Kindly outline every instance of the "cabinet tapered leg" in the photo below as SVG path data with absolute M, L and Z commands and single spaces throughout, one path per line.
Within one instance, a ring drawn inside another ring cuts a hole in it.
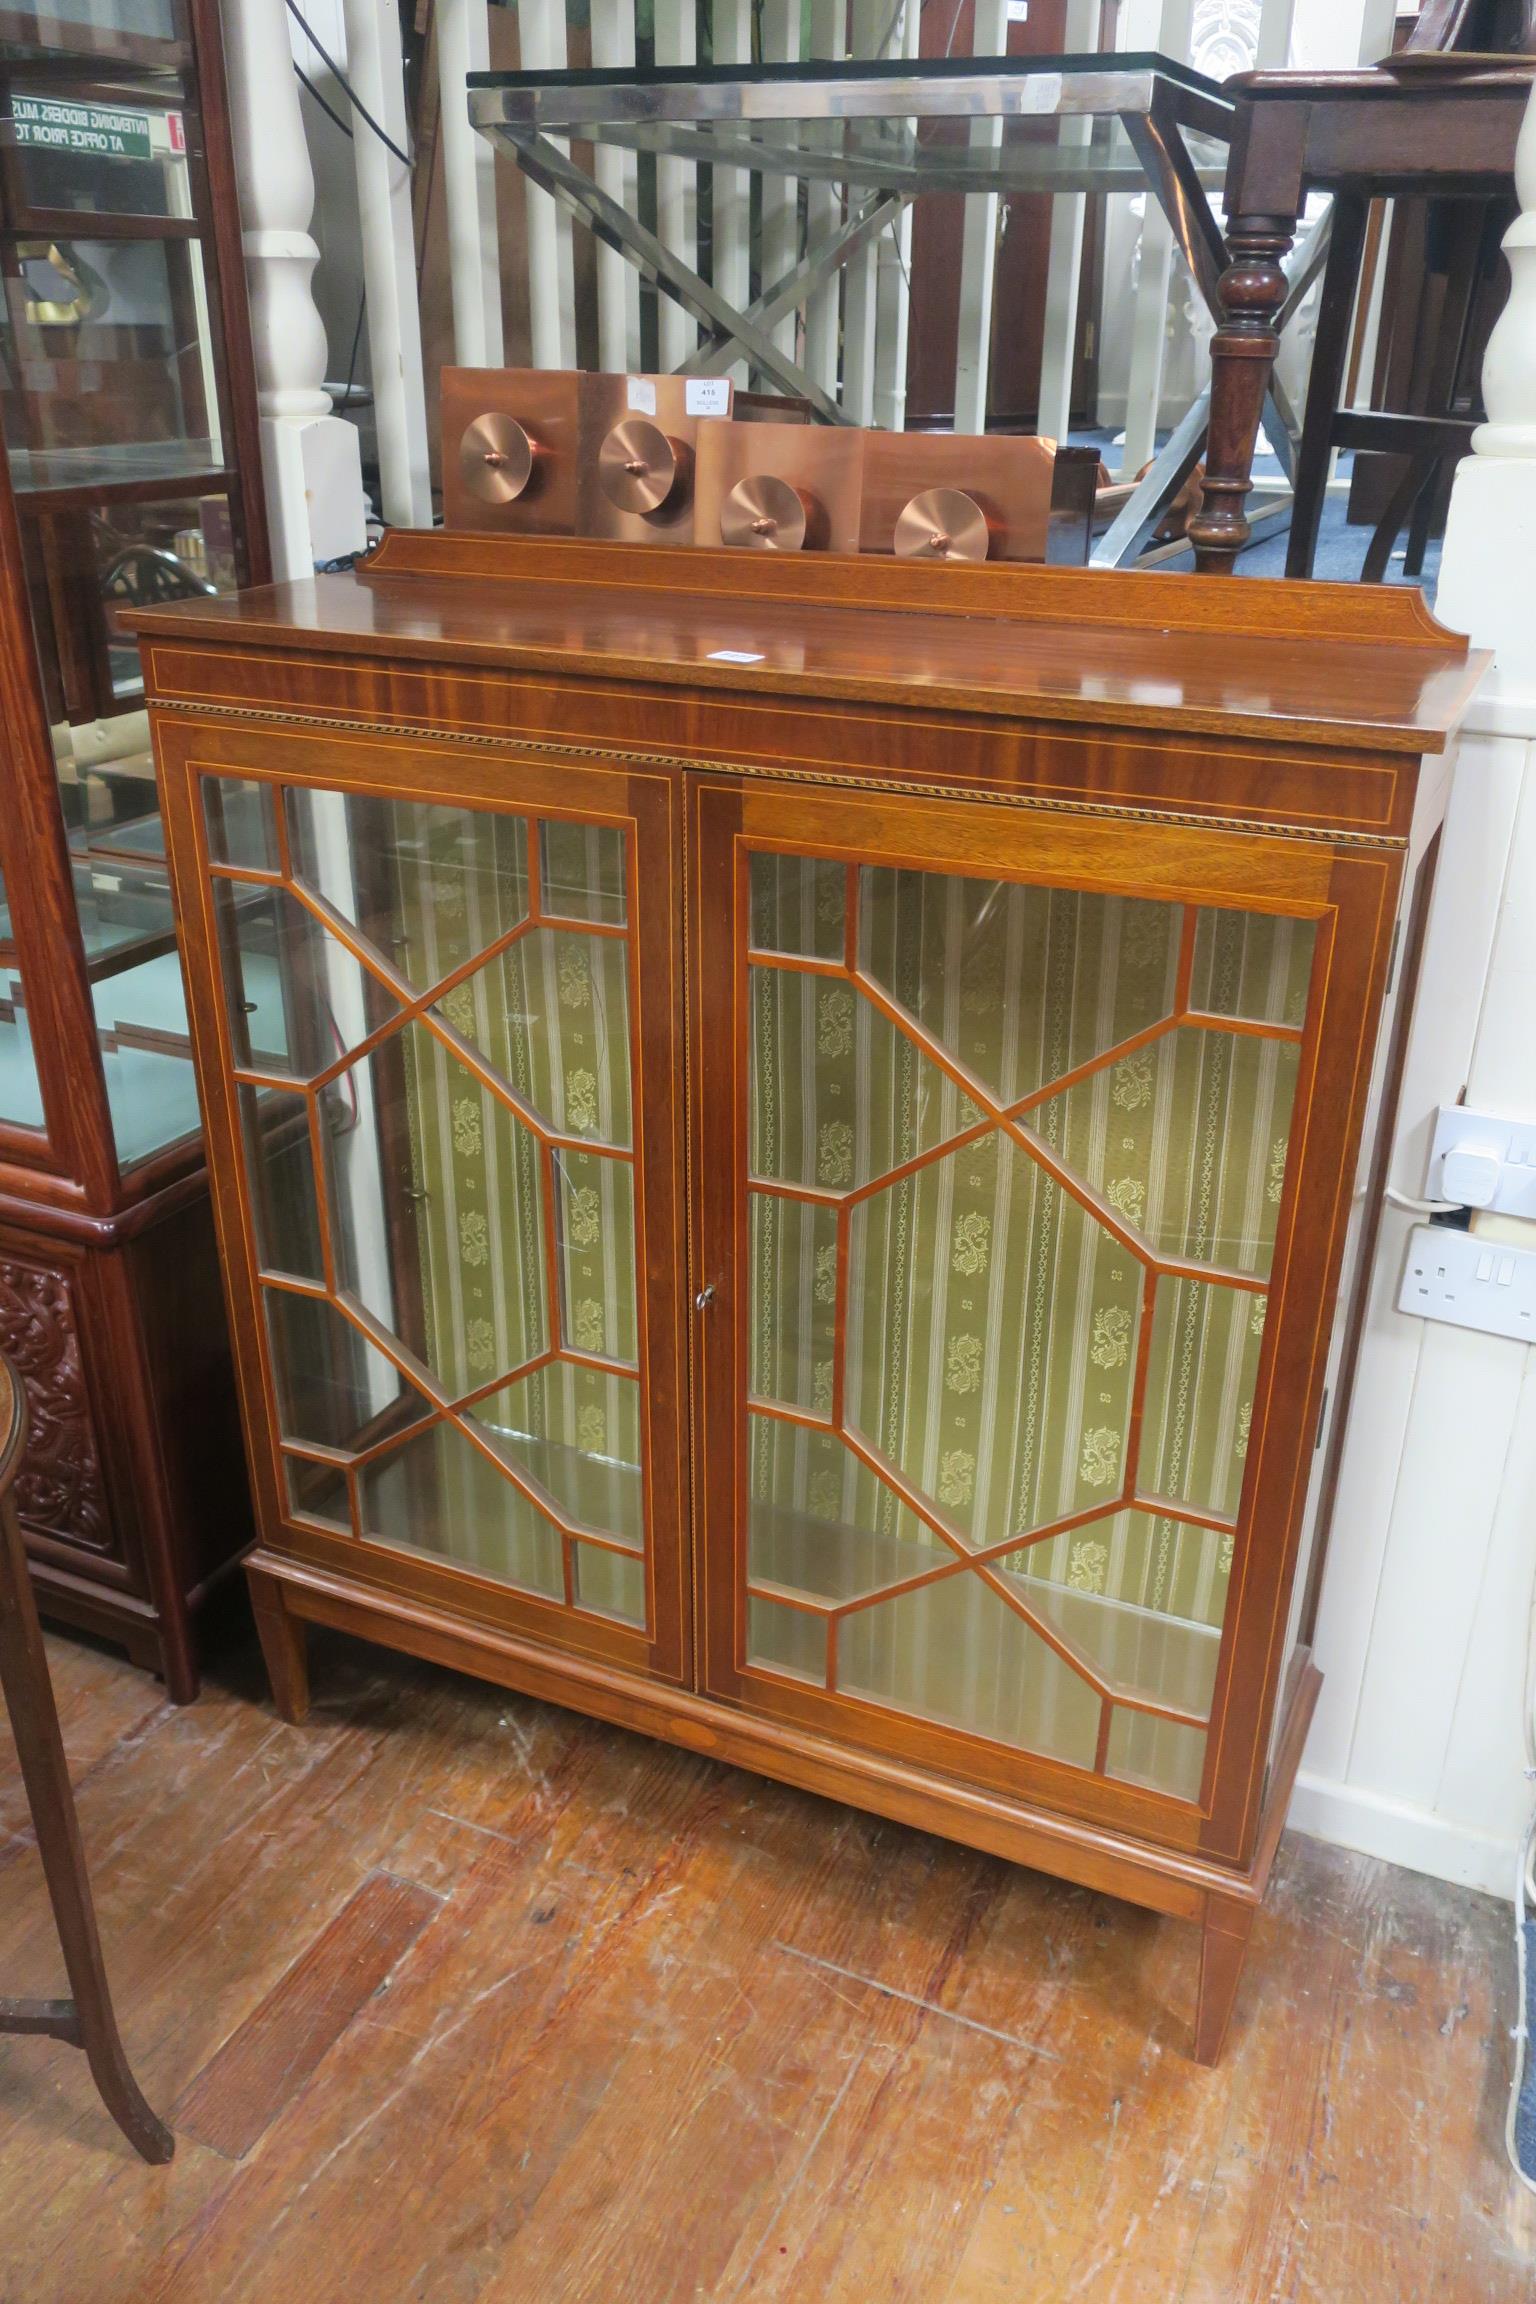
M 1202 1929 L 1199 1989 L 1195 2024 L 1194 2057 L 1200 2064 L 1213 2065 L 1220 2059 L 1244 1965 L 1256 1906 L 1245 1902 L 1214 1898 L 1209 1899 Z
M 149 2108 L 133 2077 L 115 2024 L 58 1719 L 17 1519 L 8 1499 L 0 1509 L 0 1676 L 72 1994 L 72 2002 L 0 2002 L 0 2030 L 48 2033 L 82 2047 L 107 2109 L 139 2154 L 149 2163 L 167 2163 L 174 2153 L 174 2136 Z
M 310 1706 L 305 1624 L 286 1605 L 282 1580 L 248 1564 L 247 1575 L 254 1617 L 276 1708 L 283 1719 L 291 1724 L 301 1724 Z

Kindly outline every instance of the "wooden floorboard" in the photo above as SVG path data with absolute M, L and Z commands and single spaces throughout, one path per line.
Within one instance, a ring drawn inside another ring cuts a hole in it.
M 133 1667 L 51 1637 L 109 1969 L 135 2070 L 180 2139 L 169 2169 L 139 2164 L 100 2110 L 79 2054 L 42 2039 L 0 2044 L 0 2304 L 415 2304 L 1052 2304 L 1527 2304 L 1536 2289 L 1536 2204 L 1507 2175 L 1500 2138 L 1513 1995 L 1507 1907 L 1292 1835 L 1284 1842 L 1223 2064 L 1210 2073 L 1187 2061 L 1197 1948 L 1193 1931 L 936 1840 L 346 1641 L 316 1640 L 314 1714 L 297 1730 L 274 1720 L 253 1660 L 240 1654 L 192 1709 L 169 1708 Z M 58 1991 L 58 1957 L 7 1747 L 1 1743 L 0 1990 Z
M 439 1910 L 441 1899 L 426 1887 L 374 1872 L 179 2097 L 171 2118 L 176 2131 L 232 2160 L 242 2160 L 316 2069 L 349 2024 L 386 1982 L 393 1968 Z

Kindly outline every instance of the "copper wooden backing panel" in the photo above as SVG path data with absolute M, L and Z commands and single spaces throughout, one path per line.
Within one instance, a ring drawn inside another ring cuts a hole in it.
M 439 668 L 345 664 L 255 647 L 228 654 L 159 640 L 146 648 L 157 699 L 299 720 L 454 733 L 470 743 L 516 737 L 600 751 L 605 758 L 655 754 L 682 764 L 764 770 L 962 791 L 974 788 L 1096 812 L 1112 807 L 1301 827 L 1364 837 L 1407 838 L 1417 762 L 1296 747 L 1255 746 L 1209 736 L 1164 737 L 1030 725 L 991 714 L 731 697 L 683 707 L 670 691 Z
M 1046 558 L 1055 471 L 1054 447 L 1034 437 L 996 434 L 983 440 L 969 435 L 871 432 L 865 438 L 859 544 L 862 553 L 893 553 L 897 521 L 911 498 L 938 488 L 960 490 L 978 504 L 992 530 L 990 558 L 1042 561 Z
M 867 436 L 851 429 L 832 426 L 801 426 L 712 420 L 699 435 L 695 532 L 701 549 L 713 548 L 714 564 L 756 556 L 740 547 L 721 553 L 730 492 L 744 481 L 767 474 L 801 492 L 813 512 L 804 552 L 790 555 L 799 558 L 814 552 L 858 554 L 861 480 Z M 733 578 L 721 569 L 723 591 L 732 588 Z
M 673 1277 L 682 1260 L 681 901 L 676 781 L 659 774 L 474 755 L 414 739 L 362 741 L 308 735 L 275 743 L 270 730 L 161 721 L 158 731 L 169 855 L 186 942 L 192 1034 L 209 1136 L 216 1208 L 259 1526 L 264 1542 L 475 1616 L 672 1679 L 686 1675 L 689 1605 L 683 1489 L 684 1340 Z M 636 1244 L 648 1541 L 655 1639 L 626 1626 L 568 1612 L 485 1576 L 348 1539 L 291 1514 L 279 1478 L 276 1399 L 256 1275 L 258 1263 L 219 962 L 214 902 L 197 789 L 205 769 L 292 784 L 623 823 L 631 848 L 634 1127 L 637 1175 Z
M 714 1285 L 717 1300 L 696 1330 L 694 1447 L 699 1465 L 701 1683 L 727 1699 L 1004 1790 L 1241 1863 L 1251 1851 L 1265 1733 L 1272 1715 L 1282 1633 L 1321 1380 L 1400 860 L 1396 854 L 1336 859 L 1314 845 L 1171 827 L 1128 828 L 987 809 L 701 780 L 690 791 L 690 881 L 719 895 L 693 924 L 694 1279 Z M 1275 1249 L 1232 1586 L 1221 1645 L 1201 1817 L 1192 1807 L 868 1704 L 857 1704 L 737 1666 L 737 1592 L 741 1580 L 740 1457 L 745 1396 L 745 1043 L 736 982 L 746 944 L 744 919 L 734 934 L 724 895 L 738 889 L 746 843 L 807 855 L 855 853 L 860 861 L 955 871 L 1314 917 L 1321 948 L 1302 1051 L 1284 1199 Z
M 538 535 L 570 533 L 576 522 L 580 443 L 579 378 L 576 374 L 450 368 L 443 370 L 441 412 L 443 515 L 448 528 L 499 533 L 514 529 Z M 528 434 L 534 450 L 534 467 L 522 494 L 505 504 L 491 504 L 472 490 L 460 460 L 464 437 L 477 418 L 487 414 L 509 415 Z
M 846 596 L 810 603 L 780 592 L 744 592 L 734 570 L 780 556 L 746 552 L 688 554 L 714 570 L 707 592 L 660 585 L 652 552 L 591 546 L 600 555 L 588 584 L 562 584 L 534 566 L 517 582 L 331 577 L 143 615 L 145 633 L 367 656 L 416 657 L 674 686 L 717 694 L 815 695 L 1111 726 L 1192 730 L 1420 754 L 1441 747 L 1482 666 L 1459 645 L 1380 644 L 1365 636 L 1316 637 L 1304 652 L 1266 632 L 1182 633 L 1166 627 L 1094 622 L 1092 600 L 1072 593 L 1082 571 L 1050 570 L 1034 615 L 1014 609 L 1006 589 L 976 599 L 968 616 L 935 611 L 925 598 L 874 606 L 862 572 L 1010 585 L 1031 572 L 1000 564 L 976 568 L 802 554 L 789 556 L 847 574 Z M 621 565 L 636 559 L 653 572 L 648 585 L 597 577 L 609 554 Z
M 581 412 L 576 523 L 585 535 L 646 546 L 691 546 L 696 532 L 697 477 L 700 436 L 705 427 L 721 419 L 700 417 L 688 411 L 688 379 L 667 374 L 649 378 L 651 408 L 630 408 L 630 377 L 613 374 L 589 374 L 581 377 Z M 665 500 L 646 513 L 624 508 L 612 501 L 602 483 L 600 464 L 608 437 L 632 415 L 661 433 L 675 455 L 674 476 Z

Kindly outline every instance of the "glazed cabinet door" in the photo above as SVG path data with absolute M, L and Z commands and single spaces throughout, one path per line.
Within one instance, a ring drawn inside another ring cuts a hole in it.
M 666 778 L 401 739 L 347 739 L 161 722 L 172 854 L 189 951 L 201 1087 L 211 1128 L 249 1439 L 266 1543 L 434 1606 L 673 1680 L 686 1674 L 679 1222 L 682 1145 L 676 791 Z
M 1318 1411 L 1323 1347 L 1371 1048 L 1361 1023 L 1385 960 L 1399 861 L 1385 852 L 1339 858 L 1323 843 L 973 802 L 721 783 L 696 788 L 695 1125 L 704 1682 L 717 1696 L 883 1755 L 1169 1841 L 1237 1854 L 1251 1831 L 1283 1602 Z

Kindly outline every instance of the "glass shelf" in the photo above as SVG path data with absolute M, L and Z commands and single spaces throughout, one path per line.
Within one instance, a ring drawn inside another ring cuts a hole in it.
M 0 967 L 0 1122 L 41 1131 L 44 1120 L 40 1086 L 20 977 L 12 960 Z M 4 878 L 0 875 L 0 941 L 9 946 L 12 933 L 9 901 Z
M 185 47 L 184 30 L 175 0 L 49 0 L 47 5 L 26 5 L 24 0 L 7 0 L 0 7 L 0 60 L 30 59 L 42 54 L 53 57 L 126 60 L 131 62 L 168 60 Z
M 235 589 L 247 575 L 241 502 L 230 456 L 230 379 L 204 243 L 211 230 L 188 0 L 0 0 L 0 104 L 8 156 L 0 178 L 0 246 L 5 256 L 0 325 L 0 405 L 9 475 L 21 521 L 25 573 L 77 914 L 118 1161 L 129 1165 L 194 1132 L 198 1123 L 171 898 L 133 616 L 143 606 Z M 13 965 L 0 1027 L 0 1093 L 29 1124 L 35 1095 L 14 934 L 8 909 L 2 919 Z
M 13 239 L 5 284 L 4 381 L 0 388 L 8 449 L 37 455 L 109 451 L 112 460 L 94 476 L 88 462 L 28 473 L 31 485 L 100 485 L 102 477 L 149 480 L 223 463 L 201 249 L 194 239 L 72 236 L 45 231 Z
M 217 486 L 226 476 L 220 443 L 208 437 L 11 450 L 12 483 L 19 497 L 54 492 L 87 493 L 98 497 L 120 488 Z

